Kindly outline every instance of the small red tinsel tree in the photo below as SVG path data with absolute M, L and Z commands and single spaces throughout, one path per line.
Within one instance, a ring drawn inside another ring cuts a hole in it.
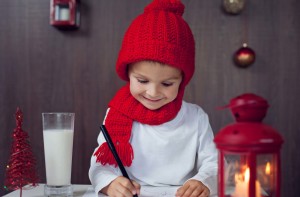
M 38 185 L 37 183 L 39 179 L 36 170 L 36 161 L 34 157 L 27 132 L 22 130 L 23 114 L 21 110 L 18 107 L 15 115 L 16 119 L 16 127 L 12 135 L 13 139 L 11 149 L 10 158 L 6 170 L 5 184 L 4 187 L 7 190 L 15 190 L 20 189 L 20 196 L 22 196 L 22 189 L 30 189 Z

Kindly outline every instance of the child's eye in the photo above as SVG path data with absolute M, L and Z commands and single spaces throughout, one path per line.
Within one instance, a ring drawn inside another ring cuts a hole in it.
M 168 87 L 173 85 L 173 83 L 169 83 L 165 82 L 161 84 L 164 85 L 162 86 Z
M 146 84 L 148 81 L 147 80 L 137 79 L 138 82 L 142 84 Z

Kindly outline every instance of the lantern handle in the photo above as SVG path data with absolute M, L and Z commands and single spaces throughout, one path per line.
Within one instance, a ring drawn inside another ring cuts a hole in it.
M 216 110 L 222 110 L 226 109 L 230 107 L 230 104 L 228 104 L 224 106 L 220 106 L 216 107 Z

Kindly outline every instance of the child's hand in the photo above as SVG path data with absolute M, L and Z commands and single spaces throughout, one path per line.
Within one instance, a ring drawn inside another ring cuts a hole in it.
M 130 180 L 122 176 L 118 177 L 114 180 L 107 186 L 102 189 L 101 192 L 109 196 L 114 197 L 122 196 L 123 197 L 131 197 L 136 194 L 140 194 L 140 185 L 134 181 L 130 181 Z
M 195 180 L 188 180 L 183 186 L 178 189 L 176 193 L 176 197 L 207 197 L 210 195 L 210 191 L 209 190 L 202 182 Z

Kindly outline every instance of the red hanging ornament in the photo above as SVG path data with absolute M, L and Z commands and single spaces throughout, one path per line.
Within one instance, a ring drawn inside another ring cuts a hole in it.
M 22 196 L 22 189 L 30 189 L 38 185 L 37 183 L 39 179 L 36 172 L 36 161 L 32 152 L 32 149 L 29 141 L 27 132 L 22 130 L 23 114 L 21 110 L 18 107 L 15 115 L 16 119 L 16 128 L 15 128 L 12 136 L 13 140 L 11 148 L 11 153 L 9 161 L 6 170 L 6 175 L 4 189 L 9 190 L 15 190 L 20 189 L 20 196 Z
M 242 47 L 235 52 L 234 57 L 233 56 L 234 61 L 238 67 L 245 68 L 249 67 L 249 66 L 255 62 L 255 53 L 252 49 L 248 47 L 246 43 L 244 43 Z

